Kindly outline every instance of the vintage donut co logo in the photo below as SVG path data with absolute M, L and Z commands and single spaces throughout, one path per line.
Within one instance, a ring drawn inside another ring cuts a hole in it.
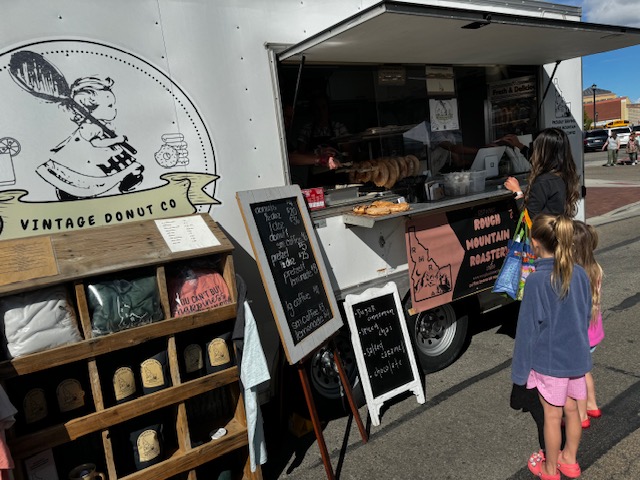
M 57 40 L 32 43 L 0 53 L 0 103 L 3 107 L 0 122 L 0 239 L 17 238 L 145 219 L 183 215 L 209 210 L 215 203 L 216 163 L 210 135 L 198 110 L 182 89 L 166 74 L 148 62 L 122 50 L 94 42 L 74 40 Z

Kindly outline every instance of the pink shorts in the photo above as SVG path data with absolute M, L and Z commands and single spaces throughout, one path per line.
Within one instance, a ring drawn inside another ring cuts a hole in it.
M 559 378 L 541 374 L 531 369 L 526 386 L 528 389 L 537 388 L 541 396 L 550 404 L 556 406 L 564 406 L 568 397 L 577 400 L 583 400 L 587 398 L 587 391 L 585 377 Z

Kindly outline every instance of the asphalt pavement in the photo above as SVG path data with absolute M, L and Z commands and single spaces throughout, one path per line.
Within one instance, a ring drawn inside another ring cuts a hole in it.
M 499 480 L 534 479 L 526 466 L 528 456 L 539 449 L 538 409 L 531 403 L 528 408 L 512 409 L 510 372 L 517 303 L 485 315 L 473 322 L 469 344 L 459 360 L 445 370 L 424 376 L 427 402 L 421 406 L 411 394 L 384 404 L 379 427 L 371 426 L 365 406 L 358 410 L 370 434 L 369 442 L 364 445 L 352 417 L 345 416 L 327 421 L 323 432 L 337 479 L 372 480 L 418 479 Z M 604 414 L 583 433 L 579 454 L 583 480 L 640 480 L 640 366 L 638 348 L 640 341 L 640 301 L 638 264 L 640 220 L 640 166 L 602 167 L 602 152 L 586 154 L 585 175 L 587 187 L 586 221 L 596 225 L 600 238 L 597 257 L 604 269 L 603 296 L 605 339 L 594 354 L 594 375 L 598 400 Z M 314 434 L 310 433 L 300 438 L 273 428 L 275 418 L 282 413 L 268 405 L 265 410 L 268 438 L 269 462 L 263 467 L 264 479 L 321 480 L 327 477 Z

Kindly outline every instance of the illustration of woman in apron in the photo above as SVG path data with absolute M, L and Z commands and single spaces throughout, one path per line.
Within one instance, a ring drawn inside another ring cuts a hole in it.
M 51 150 L 54 154 L 52 159 L 37 167 L 36 171 L 43 179 L 55 187 L 59 200 L 70 200 L 94 197 L 104 194 L 117 186 L 120 193 L 126 193 L 142 182 L 144 168 L 133 156 L 135 150 L 128 146 L 126 136 L 115 134 L 110 125 L 117 115 L 116 98 L 112 90 L 113 82 L 112 78 L 84 77 L 76 80 L 69 88 L 69 96 L 72 101 L 71 105 L 80 106 L 80 109 L 70 108 L 73 115 L 72 120 L 78 127 L 69 137 Z

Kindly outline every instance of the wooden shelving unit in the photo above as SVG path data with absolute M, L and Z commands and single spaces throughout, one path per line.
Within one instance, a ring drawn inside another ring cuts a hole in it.
M 54 449 L 54 453 L 76 448 L 75 442 L 91 437 L 93 442 L 101 444 L 99 455 L 104 461 L 96 466 L 110 479 L 209 479 L 209 474 L 199 474 L 201 469 L 222 458 L 234 465 L 234 478 L 262 479 L 260 468 L 252 473 L 249 466 L 247 429 L 237 366 L 189 380 L 181 378 L 177 337 L 187 332 L 203 336 L 212 329 L 232 331 L 237 309 L 237 295 L 231 243 L 208 215 L 200 215 L 221 245 L 180 252 L 171 251 L 153 220 L 143 221 L 39 237 L 37 243 L 51 248 L 56 273 L 26 278 L 17 271 L 18 280 L 0 280 L 0 297 L 62 284 L 75 294 L 75 307 L 83 340 L 76 343 L 0 362 L 0 377 L 7 392 L 12 396 L 11 386 L 30 381 L 28 375 L 47 375 L 55 369 L 86 369 L 89 381 L 85 388 L 86 398 L 90 397 L 89 412 L 28 433 L 14 429 L 8 431 L 8 442 L 16 464 L 15 476 L 17 480 L 25 479 L 24 460 L 47 449 Z M 93 336 L 86 287 L 90 280 L 106 275 L 135 273 L 141 269 L 155 272 L 165 320 L 98 337 Z M 223 306 L 175 318 L 171 318 L 167 282 L 167 270 L 183 262 L 208 256 L 215 260 L 229 290 L 233 302 Z M 113 406 L 106 399 L 105 391 L 113 386 L 100 367 L 104 358 L 124 358 L 154 342 L 166 349 L 171 386 Z M 168 447 L 163 461 L 137 471 L 124 467 L 119 457 L 122 448 L 117 431 L 129 422 L 141 420 L 149 415 L 160 416 L 175 443 Z M 189 406 L 197 397 L 210 394 L 221 395 L 228 411 L 222 414 L 212 404 L 211 429 L 224 426 L 228 433 L 217 440 L 193 441 L 192 432 L 197 426 L 189 423 Z M 19 240 L 0 242 L 0 255 L 10 258 L 20 246 Z M 60 479 L 67 478 L 68 472 L 57 468 Z M 79 455 L 76 464 L 86 463 Z M 13 402 L 19 410 L 20 402 Z

